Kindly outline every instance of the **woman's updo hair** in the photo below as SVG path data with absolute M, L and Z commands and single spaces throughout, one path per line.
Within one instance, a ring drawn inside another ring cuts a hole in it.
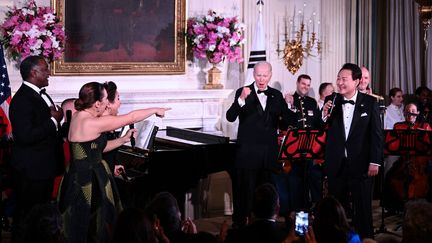
M 117 87 L 115 83 L 112 81 L 108 81 L 103 84 L 103 85 L 105 89 L 107 92 L 107 98 L 110 103 L 114 103 L 117 91 Z
M 75 108 L 77 111 L 81 111 L 85 109 L 89 108 L 97 101 L 101 101 L 104 97 L 104 91 L 105 89 L 103 85 L 97 82 L 89 82 L 82 86 L 79 92 L 79 98 L 74 102 Z

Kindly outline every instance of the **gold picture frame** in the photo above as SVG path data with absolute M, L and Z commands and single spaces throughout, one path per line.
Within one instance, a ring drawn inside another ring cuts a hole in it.
M 171 0 L 167 1 L 157 0 L 51 0 L 51 4 L 61 21 L 65 25 L 66 39 L 65 51 L 60 59 L 52 63 L 51 68 L 52 75 L 66 76 L 77 75 L 133 75 L 166 74 L 185 74 L 186 52 L 186 46 L 184 37 L 186 22 L 186 0 Z

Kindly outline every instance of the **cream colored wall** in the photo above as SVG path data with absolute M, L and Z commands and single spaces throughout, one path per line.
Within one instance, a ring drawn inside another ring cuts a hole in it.
M 295 91 L 295 78 L 302 73 L 306 73 L 312 75 L 312 85 L 315 95 L 321 81 L 330 82 L 334 81 L 337 71 L 344 61 L 345 51 L 343 26 L 344 12 L 340 10 L 344 0 L 326 0 L 325 4 L 321 4 L 321 0 L 314 0 L 306 1 L 308 7 L 306 14 L 316 11 L 322 23 L 323 29 L 323 53 L 320 57 L 307 59 L 301 69 L 294 75 L 290 74 L 284 65 L 281 56 L 277 57 L 276 48 L 277 33 L 276 26 L 277 22 L 281 22 L 286 12 L 292 13 L 295 5 L 298 9 L 304 2 L 300 0 L 291 1 L 281 0 L 264 0 L 263 18 L 266 35 L 267 59 L 272 63 L 274 72 L 272 86 L 280 86 L 284 92 Z M 120 91 L 124 94 L 134 94 L 146 91 L 173 90 L 201 90 L 204 83 L 205 73 L 209 67 L 206 62 L 187 61 L 186 73 L 179 75 L 154 75 L 120 76 L 54 76 L 50 78 L 50 85 L 47 90 L 58 100 L 66 96 L 75 96 L 82 85 L 89 81 L 98 81 L 113 80 L 118 84 Z M 227 15 L 240 15 L 247 28 L 246 31 L 247 41 L 244 47 L 244 54 L 246 62 L 256 21 L 257 9 L 255 0 L 223 0 L 215 1 L 187 0 L 187 15 L 192 16 L 204 13 L 210 8 Z M 235 89 L 243 82 L 243 65 L 225 63 L 219 66 L 223 69 L 223 76 L 222 81 L 227 89 Z M 9 73 L 11 80 L 12 91 L 16 91 L 22 82 L 17 68 L 9 64 Z M 7 6 L 18 4 L 21 0 L 1 0 L 0 5 L 0 19 L 3 19 Z M 36 0 L 38 5 L 50 5 L 50 0 Z

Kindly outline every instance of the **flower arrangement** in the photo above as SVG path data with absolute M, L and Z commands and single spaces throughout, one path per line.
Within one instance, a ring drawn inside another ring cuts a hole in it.
M 6 18 L 1 27 L 2 39 L 3 39 L 2 43 L 7 51 L 8 56 L 13 60 L 17 61 L 31 55 L 39 55 L 43 56 L 49 61 L 53 61 L 56 59 L 60 58 L 64 50 L 65 34 L 63 26 L 59 19 L 54 12 L 52 8 L 48 7 L 37 7 L 34 0 L 29 0 L 23 8 L 12 7 L 6 14 Z
M 216 13 L 215 11 L 209 10 L 207 15 L 189 18 L 187 24 L 187 33 L 186 33 L 188 44 L 191 48 L 195 57 L 200 58 L 207 58 L 211 64 L 216 64 L 225 60 L 226 57 L 230 63 L 236 61 L 239 63 L 243 61 L 241 54 L 241 46 L 244 42 L 244 38 L 242 34 L 243 28 L 244 30 L 243 24 L 239 23 L 237 17 L 223 17 Z

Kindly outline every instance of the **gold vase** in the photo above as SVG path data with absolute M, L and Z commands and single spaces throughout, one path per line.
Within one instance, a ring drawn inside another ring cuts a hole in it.
M 215 63 L 214 63 L 212 68 L 208 70 L 208 77 L 207 82 L 204 87 L 204 89 L 222 89 L 223 87 L 224 86 L 220 83 L 221 77 L 221 75 L 222 71 L 217 68 Z

